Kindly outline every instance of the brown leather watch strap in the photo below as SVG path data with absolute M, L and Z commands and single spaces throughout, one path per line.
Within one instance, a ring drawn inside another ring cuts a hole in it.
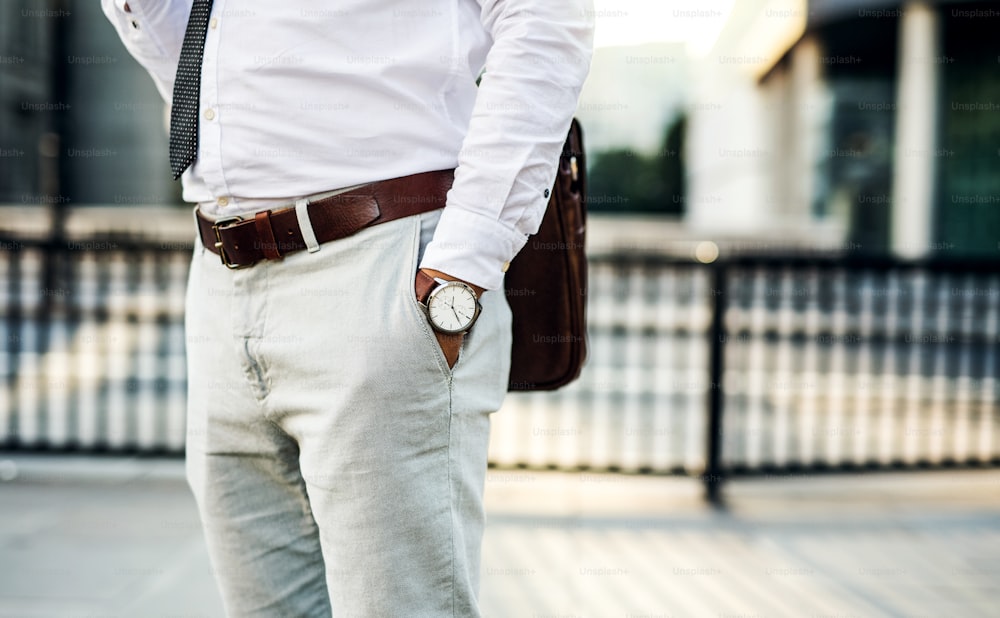
M 454 177 L 454 170 L 440 170 L 376 182 L 308 204 L 307 210 L 317 241 L 323 243 L 349 236 L 366 227 L 442 208 Z M 265 211 L 244 219 L 212 219 L 198 211 L 197 216 L 199 232 L 204 246 L 221 257 L 226 265 L 234 268 L 248 266 L 264 259 L 278 259 L 287 254 L 304 249 L 306 245 L 294 207 L 273 211 Z
M 426 304 L 430 294 L 439 284 L 435 279 L 423 271 L 418 269 L 415 278 L 415 289 L 416 299 L 422 304 Z

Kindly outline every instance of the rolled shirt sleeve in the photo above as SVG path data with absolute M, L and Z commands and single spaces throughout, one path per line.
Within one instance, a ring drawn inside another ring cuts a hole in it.
M 505 268 L 538 229 L 554 182 L 558 159 L 590 65 L 593 41 L 593 13 L 591 0 L 480 0 L 482 23 L 493 40 L 471 118 L 469 129 L 460 151 L 454 184 L 432 241 L 428 245 L 420 265 L 424 268 L 434 269 L 491 290 L 501 287 Z
M 166 102 L 171 102 L 174 81 L 184 35 L 193 0 L 128 0 L 128 11 L 125 7 L 126 0 L 102 0 L 102 10 L 118 33 L 127 50 L 151 75 L 159 92 Z

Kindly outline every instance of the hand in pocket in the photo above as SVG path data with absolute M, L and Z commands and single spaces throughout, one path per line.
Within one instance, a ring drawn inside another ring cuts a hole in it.
M 444 354 L 449 368 L 453 369 L 458 359 L 461 347 L 464 337 L 464 333 L 454 334 L 450 334 L 434 331 L 435 336 Z

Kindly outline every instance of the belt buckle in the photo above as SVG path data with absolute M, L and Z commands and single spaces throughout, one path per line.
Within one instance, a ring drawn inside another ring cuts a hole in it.
M 248 265 L 244 265 L 236 264 L 230 261 L 223 245 L 220 233 L 220 226 L 229 223 L 233 223 L 243 221 L 242 217 L 233 215 L 216 220 L 213 224 L 212 228 L 215 238 L 214 246 L 218 249 L 222 264 L 228 268 L 233 270 L 247 267 Z

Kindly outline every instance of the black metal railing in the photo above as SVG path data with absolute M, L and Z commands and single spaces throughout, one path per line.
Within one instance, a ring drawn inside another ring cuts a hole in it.
M 60 243 L 18 240 L 0 241 L 0 307 L 4 313 L 1 328 L 7 351 L 2 358 L 0 398 L 0 442 L 8 448 L 141 452 L 179 452 L 183 451 L 185 391 L 183 304 L 186 275 L 192 246 L 183 244 L 149 244 L 120 238 Z
M 713 344 L 713 385 L 720 385 L 709 411 L 713 430 L 708 446 L 711 495 L 719 478 L 736 474 L 786 473 L 795 471 L 893 469 L 962 465 L 996 465 L 1000 460 L 1000 383 L 997 379 L 1000 344 L 1000 263 L 979 261 L 945 261 L 901 262 L 889 259 L 863 259 L 751 257 L 714 265 L 717 290 Z
M 708 264 L 651 255 L 593 255 L 589 307 L 591 356 L 580 380 L 556 393 L 512 394 L 495 418 L 490 460 L 496 465 L 702 475 L 710 496 L 717 497 L 721 481 L 728 476 L 796 471 L 888 469 L 1000 464 L 1000 332 L 1000 262 L 902 262 L 894 260 L 804 256 L 744 256 Z M 0 366 L 0 445 L 7 449 L 29 449 L 180 453 L 183 449 L 185 395 L 183 297 L 191 244 L 109 239 L 60 243 L 0 239 L 0 328 L 7 345 Z

